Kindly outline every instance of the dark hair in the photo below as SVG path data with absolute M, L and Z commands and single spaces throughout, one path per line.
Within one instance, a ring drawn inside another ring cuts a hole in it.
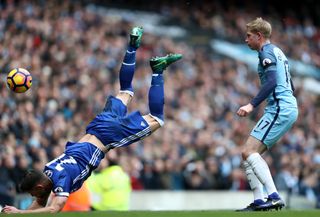
M 44 178 L 44 174 L 41 172 L 37 170 L 31 169 L 32 170 L 28 170 L 21 181 L 19 185 L 20 190 L 23 192 L 27 192 L 31 190 L 34 187 Z

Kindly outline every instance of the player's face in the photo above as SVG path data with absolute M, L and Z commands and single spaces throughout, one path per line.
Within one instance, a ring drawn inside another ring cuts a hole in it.
M 253 50 L 259 50 L 259 43 L 260 35 L 257 33 L 255 33 L 248 31 L 246 35 L 245 43 L 246 42 L 248 46 L 248 47 L 252 49 Z

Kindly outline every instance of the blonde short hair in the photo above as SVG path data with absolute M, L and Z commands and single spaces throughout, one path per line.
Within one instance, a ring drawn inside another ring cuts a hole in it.
M 246 24 L 247 30 L 247 31 L 255 33 L 260 32 L 265 38 L 269 39 L 271 36 L 272 32 L 272 28 L 270 23 L 260 17 L 259 17 L 254 20 Z

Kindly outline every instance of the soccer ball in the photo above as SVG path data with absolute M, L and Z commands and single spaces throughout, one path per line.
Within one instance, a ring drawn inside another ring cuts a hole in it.
M 32 85 L 32 77 L 31 75 L 26 69 L 22 68 L 15 68 L 8 73 L 7 78 L 7 84 L 9 88 L 13 91 L 17 93 L 22 93 L 27 91 Z

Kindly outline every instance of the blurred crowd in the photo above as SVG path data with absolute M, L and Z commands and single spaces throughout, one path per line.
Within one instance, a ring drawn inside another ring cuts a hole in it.
M 133 24 L 127 20 L 98 15 L 76 1 L 59 1 L 59 5 L 52 1 L 21 1 L 17 4 L 8 0 L 1 8 L 0 19 L 0 60 L 1 70 L 0 101 L 0 197 L 9 199 L 20 191 L 17 184 L 27 169 L 32 168 L 42 170 L 46 163 L 61 154 L 67 141 L 77 141 L 85 132 L 85 127 L 97 113 L 103 109 L 108 94 L 117 94 L 119 89 L 118 74 L 127 45 L 129 32 Z M 165 126 L 143 141 L 111 151 L 118 153 L 118 163 L 130 175 L 132 190 L 151 189 L 192 190 L 244 190 L 249 189 L 245 175 L 241 168 L 240 149 L 255 123 L 263 113 L 262 105 L 248 118 L 238 118 L 235 113 L 240 106 L 246 104 L 259 90 L 258 76 L 243 63 L 211 53 L 205 48 L 188 45 L 188 41 L 178 42 L 170 38 L 157 36 L 150 32 L 145 32 L 142 44 L 137 53 L 136 71 L 133 83 L 135 96 L 129 108 L 129 112 L 137 109 L 144 113 L 148 113 L 147 95 L 151 77 L 149 60 L 152 56 L 163 55 L 172 52 L 182 53 L 185 58 L 166 70 L 165 91 Z M 295 125 L 273 149 L 265 155 L 279 189 L 306 196 L 311 200 L 320 200 L 320 96 L 304 90 L 299 78 L 295 76 L 292 68 L 299 108 L 299 118 Z M 213 2 L 204 9 L 199 5 L 189 14 L 187 9 L 172 7 L 163 7 L 161 12 L 182 25 L 196 24 L 198 28 L 209 29 L 218 37 L 234 41 L 244 40 L 245 23 L 258 16 L 258 12 L 237 10 L 231 6 L 227 9 Z M 320 29 L 307 16 L 304 21 L 299 21 L 290 13 L 283 19 L 276 13 L 268 17 L 274 27 L 272 40 L 279 45 L 290 58 L 320 66 Z M 14 67 L 28 68 L 33 77 L 33 87 L 24 94 L 15 94 L 5 86 L 6 74 Z
M 287 55 L 294 59 L 320 67 L 320 35 L 319 26 L 316 26 L 315 22 L 320 25 L 318 18 L 320 9 L 320 4 L 315 1 L 311 0 L 307 2 L 299 2 L 295 5 L 289 5 L 284 8 L 275 1 L 245 1 L 245 4 L 241 1 L 215 1 L 204 0 L 191 6 L 188 4 L 173 4 L 170 8 L 164 7 L 164 12 L 167 8 L 170 15 L 176 18 L 181 25 L 192 26 L 198 26 L 202 29 L 213 31 L 216 37 L 242 43 L 243 41 L 243 32 L 245 32 L 246 24 L 250 18 L 252 19 L 263 16 L 272 24 L 273 31 L 272 34 L 272 41 L 276 44 L 280 45 L 283 50 L 285 50 Z

